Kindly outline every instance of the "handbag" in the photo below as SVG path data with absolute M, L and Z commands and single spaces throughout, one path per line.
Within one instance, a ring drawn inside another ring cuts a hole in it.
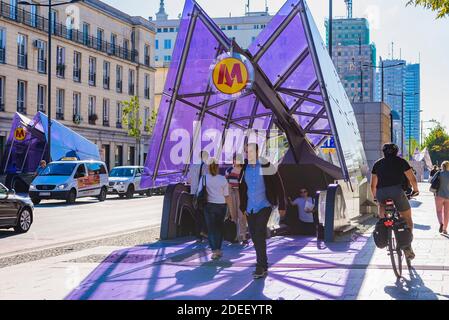
M 433 177 L 431 181 L 430 192 L 435 193 L 433 194 L 437 193 L 440 187 L 440 172 L 437 172 Z
M 193 200 L 193 206 L 195 210 L 200 210 L 200 211 L 204 210 L 204 208 L 207 202 L 207 198 L 206 179 L 206 175 L 202 176 L 200 176 L 200 182 L 202 182 L 202 186 L 201 190 L 194 195 Z
M 223 232 L 223 239 L 227 241 L 233 243 L 236 241 L 237 235 L 237 226 L 235 222 L 233 222 L 229 217 L 224 221 Z

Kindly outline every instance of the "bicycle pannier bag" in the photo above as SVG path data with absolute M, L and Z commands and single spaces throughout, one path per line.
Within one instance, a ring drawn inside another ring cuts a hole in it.
M 413 235 L 410 229 L 406 223 L 404 219 L 400 219 L 394 224 L 393 229 L 394 230 L 397 243 L 397 246 L 402 249 L 406 248 L 406 247 L 410 246 L 413 240 Z
M 376 223 L 375 228 L 373 234 L 374 241 L 377 247 L 381 249 L 385 248 L 388 244 L 388 230 L 384 223 L 386 219 L 381 219 Z

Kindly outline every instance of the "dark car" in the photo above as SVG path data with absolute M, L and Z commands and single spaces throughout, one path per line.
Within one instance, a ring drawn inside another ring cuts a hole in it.
M 0 183 L 0 229 L 6 229 L 13 228 L 18 233 L 24 233 L 28 232 L 33 222 L 33 211 L 34 207 L 32 202 L 30 198 L 21 196 L 16 194 L 14 190 L 8 190 L 4 185 Z

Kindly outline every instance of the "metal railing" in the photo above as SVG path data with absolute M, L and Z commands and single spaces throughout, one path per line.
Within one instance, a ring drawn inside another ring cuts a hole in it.
M 119 58 L 133 62 L 138 63 L 138 50 L 129 50 L 98 38 L 89 35 L 76 29 L 67 28 L 67 26 L 58 22 L 53 22 L 51 29 L 53 35 L 64 38 L 77 43 Z M 0 1 L 0 17 L 20 23 L 47 33 L 48 31 L 48 19 L 39 15 L 35 15 L 28 11 L 16 6 L 12 6 L 4 1 Z
M 81 70 L 79 67 L 78 69 L 74 68 L 73 71 L 73 80 L 77 82 L 81 82 Z
M 56 112 L 56 119 L 59 120 L 64 120 L 64 113 L 62 112 Z
M 108 127 L 109 127 L 109 120 L 107 120 L 103 119 L 103 126 Z
M 65 64 L 57 64 L 56 69 L 56 73 L 57 77 L 64 78 L 65 76 L 65 68 L 66 68 Z
M 96 73 L 89 73 L 89 82 L 88 80 L 89 85 L 94 86 L 96 86 Z
M 118 93 L 122 93 L 122 87 L 123 87 L 121 79 L 120 81 L 119 79 L 116 83 L 116 90 Z

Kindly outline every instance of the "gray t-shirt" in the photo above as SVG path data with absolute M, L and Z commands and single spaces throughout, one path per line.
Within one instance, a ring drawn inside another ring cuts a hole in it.
M 449 199 L 449 171 L 442 171 L 439 173 L 440 181 L 440 186 L 437 193 L 437 196 Z
M 309 223 L 313 223 L 313 213 L 311 212 L 307 212 L 305 211 L 306 205 L 307 203 L 307 206 L 310 210 L 313 206 L 313 202 L 312 198 L 308 197 L 308 198 L 299 197 L 293 201 L 293 204 L 297 206 L 298 210 L 298 218 L 303 222 Z

